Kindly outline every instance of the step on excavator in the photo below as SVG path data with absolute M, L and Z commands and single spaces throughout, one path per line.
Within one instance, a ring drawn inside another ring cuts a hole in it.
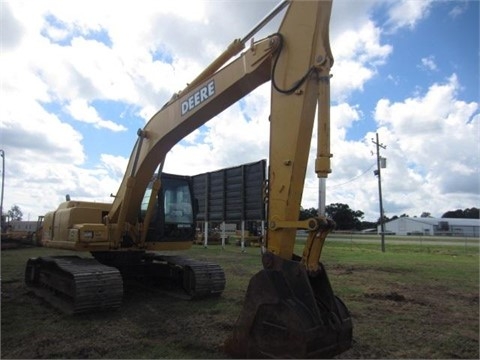
M 289 0 L 280 3 L 244 37 L 236 40 L 183 90 L 177 93 L 158 111 L 138 134 L 123 180 L 111 204 L 68 200 L 44 217 L 42 244 L 47 247 L 92 253 L 91 259 L 72 256 L 50 256 L 28 259 L 24 281 L 34 292 L 65 312 L 74 314 L 121 307 L 124 282 L 141 281 L 188 299 L 219 296 L 225 288 L 225 274 L 219 265 L 176 256 L 161 255 L 167 251 L 191 248 L 195 233 L 195 217 L 197 209 L 192 194 L 192 185 L 188 177 L 167 174 L 162 171 L 168 151 L 185 137 L 262 84 L 271 81 L 270 141 L 268 179 L 264 186 L 267 215 L 267 226 L 261 258 L 263 267 L 250 281 L 242 309 L 231 335 L 225 340 L 224 351 L 232 357 L 249 358 L 277 357 L 284 358 L 307 358 L 332 357 L 350 348 L 352 341 L 352 321 L 347 307 L 333 292 L 325 269 L 320 260 L 323 245 L 328 234 L 334 227 L 333 221 L 320 215 L 303 221 L 298 220 L 316 110 L 318 105 L 318 140 L 315 170 L 318 177 L 327 177 L 330 172 L 330 70 L 334 62 L 329 41 L 329 24 L 332 4 L 329 0 L 313 1 Z M 282 11 L 284 15 L 278 32 L 255 42 L 253 36 Z M 302 255 L 294 254 L 294 248 L 297 229 L 304 229 L 308 234 Z

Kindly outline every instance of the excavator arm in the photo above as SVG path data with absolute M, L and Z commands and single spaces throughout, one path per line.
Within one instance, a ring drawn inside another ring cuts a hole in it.
M 281 25 L 279 33 L 283 36 L 283 45 L 273 65 L 270 128 L 270 162 L 268 204 L 268 224 L 267 241 L 268 249 L 282 258 L 288 259 L 292 258 L 295 235 L 297 228 L 316 229 L 324 223 L 316 219 L 311 219 L 305 223 L 298 222 L 301 201 L 316 109 L 318 102 L 319 119 L 318 148 L 325 148 L 324 152 L 317 156 L 315 170 L 319 176 L 326 177 L 330 170 L 329 132 L 323 130 L 329 125 L 330 105 L 329 91 L 330 67 L 334 64 L 329 42 L 329 21 L 332 3 L 325 1 L 312 1 L 299 4 L 292 4 Z M 318 257 L 312 263 L 318 263 Z
M 248 357 L 313 358 L 334 356 L 351 347 L 352 333 L 352 323 L 348 310 L 341 300 L 334 295 L 324 267 L 319 261 L 325 238 L 335 225 L 332 221 L 323 217 L 312 218 L 305 221 L 298 220 L 316 108 L 318 104 L 318 139 L 315 169 L 318 177 L 326 177 L 330 171 L 329 127 L 330 119 L 330 68 L 334 64 L 329 42 L 329 23 L 331 8 L 331 1 L 293 1 L 290 6 L 280 27 L 281 41 L 280 49 L 272 65 L 271 81 L 272 85 L 270 127 L 270 146 L 268 192 L 268 227 L 266 235 L 266 247 L 262 259 L 264 268 L 251 279 L 247 291 L 243 309 L 236 323 L 233 335 L 226 341 L 225 348 L 231 355 L 243 358 Z M 308 230 L 308 237 L 301 257 L 294 254 L 294 248 L 297 228 Z

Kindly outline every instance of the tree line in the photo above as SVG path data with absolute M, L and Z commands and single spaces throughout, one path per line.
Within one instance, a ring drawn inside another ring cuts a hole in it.
M 363 221 L 364 212 L 360 210 L 354 210 L 349 207 L 349 205 L 340 203 L 335 203 L 326 206 L 325 210 L 326 216 L 334 220 L 336 223 L 338 230 L 362 230 L 372 228 L 376 228 L 380 223 L 380 218 L 375 222 Z M 474 207 L 462 210 L 460 209 L 448 211 L 441 216 L 443 218 L 465 218 L 480 219 L 480 210 Z M 302 208 L 300 212 L 300 220 L 302 220 L 317 216 L 317 209 L 313 208 L 305 209 Z M 399 216 L 396 215 L 390 218 L 384 215 L 384 223 L 402 217 L 411 217 L 407 214 L 403 214 Z M 418 217 L 430 217 L 431 213 L 429 212 L 424 212 Z M 418 216 L 412 216 L 415 218 Z

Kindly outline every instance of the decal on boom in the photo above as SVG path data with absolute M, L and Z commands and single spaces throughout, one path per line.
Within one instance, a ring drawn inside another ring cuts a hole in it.
M 182 116 L 196 107 L 211 97 L 215 94 L 215 84 L 214 79 L 202 87 L 181 103 L 181 114 Z

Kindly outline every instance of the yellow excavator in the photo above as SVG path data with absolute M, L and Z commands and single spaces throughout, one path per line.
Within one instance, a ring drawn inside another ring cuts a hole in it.
M 25 273 L 26 284 L 37 294 L 66 312 L 79 313 L 102 309 L 118 308 L 121 304 L 124 282 L 133 279 L 164 288 L 187 298 L 197 298 L 220 295 L 225 288 L 225 275 L 220 266 L 181 257 L 160 255 L 169 250 L 182 250 L 190 248 L 195 235 L 195 216 L 198 206 L 192 196 L 192 185 L 189 177 L 162 173 L 163 165 L 170 149 L 189 134 L 265 82 L 271 81 L 270 143 L 267 181 L 264 190 L 267 213 L 267 226 L 262 256 L 263 269 L 250 280 L 243 308 L 231 335 L 225 340 L 225 351 L 233 357 L 282 357 L 301 358 L 334 356 L 352 347 L 352 321 L 344 302 L 334 295 L 320 257 L 325 238 L 335 225 L 332 221 L 322 216 L 299 221 L 299 213 L 316 110 L 318 105 L 318 148 L 314 167 L 318 177 L 326 177 L 330 171 L 329 123 L 330 119 L 330 71 L 333 61 L 329 40 L 329 25 L 332 2 L 327 0 L 313 1 L 290 0 L 282 2 L 243 38 L 233 41 L 225 51 L 182 91 L 176 94 L 158 111 L 138 134 L 123 180 L 111 204 L 68 200 L 44 217 L 42 242 L 44 246 L 92 253 L 93 257 L 59 256 L 32 258 L 28 260 Z M 284 15 L 278 32 L 258 41 L 252 37 L 282 10 Z M 295 255 L 294 248 L 297 229 L 307 230 L 308 236 L 302 255 Z

